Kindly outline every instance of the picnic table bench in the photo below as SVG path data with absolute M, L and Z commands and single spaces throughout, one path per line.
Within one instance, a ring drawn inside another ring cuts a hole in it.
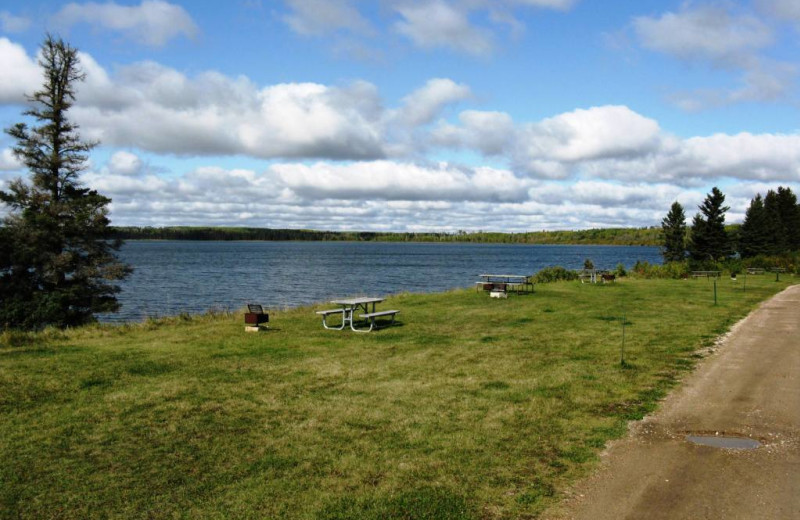
M 692 271 L 692 278 L 699 278 L 703 277 L 710 278 L 714 277 L 716 278 L 720 277 L 721 271 L 716 271 L 711 270 L 707 271 Z

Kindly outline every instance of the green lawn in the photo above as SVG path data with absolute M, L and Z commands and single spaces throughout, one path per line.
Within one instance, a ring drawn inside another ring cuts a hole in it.
M 400 310 L 398 326 L 367 334 L 323 330 L 311 307 L 271 313 L 271 331 L 245 334 L 241 314 L 166 319 L 128 326 L 96 326 L 65 332 L 49 331 L 29 336 L 5 332 L 0 350 L 0 514 L 4 518 L 506 518 L 531 518 L 556 501 L 573 480 L 592 470 L 606 441 L 624 435 L 627 421 L 642 417 L 700 356 L 696 352 L 762 301 L 793 281 L 750 276 L 746 287 L 722 278 L 714 307 L 712 283 L 706 280 L 624 280 L 612 285 L 582 285 L 576 282 L 539 285 L 535 294 L 499 300 L 468 290 L 429 295 L 398 295 L 381 306 Z M 626 315 L 625 366 L 620 363 L 623 311 Z

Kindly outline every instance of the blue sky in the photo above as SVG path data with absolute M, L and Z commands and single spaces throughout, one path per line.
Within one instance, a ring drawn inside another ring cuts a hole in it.
M 100 140 L 82 181 L 112 198 L 112 221 L 119 225 L 235 225 L 326 229 L 511 231 L 657 225 L 676 199 L 692 214 L 712 186 L 720 186 L 728 197 L 729 221 L 739 221 L 753 195 L 784 184 L 800 192 L 798 84 L 800 4 L 794 0 L 710 1 L 485 0 L 248 0 L 224 2 L 62 2 L 58 1 L 0 2 L 0 123 L 5 129 L 21 119 L 25 96 L 41 84 L 35 56 L 46 31 L 61 36 L 80 50 L 86 76 L 71 114 L 85 137 Z M 10 138 L 0 137 L 0 186 L 25 173 L 9 151 Z

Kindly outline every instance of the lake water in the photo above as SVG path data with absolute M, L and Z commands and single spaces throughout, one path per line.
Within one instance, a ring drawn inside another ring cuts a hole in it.
M 200 241 L 129 241 L 120 250 L 120 257 L 136 270 L 122 285 L 123 292 L 118 296 L 123 308 L 117 314 L 100 316 L 101 321 L 140 321 L 148 317 L 203 312 L 210 309 L 240 309 L 247 303 L 260 303 L 268 308 L 292 307 L 353 295 L 383 295 L 402 292 L 430 292 L 472 286 L 481 273 L 532 274 L 544 267 L 558 265 L 574 269 L 582 268 L 585 258 L 591 258 L 597 269 L 613 269 L 619 262 L 629 268 L 638 260 L 661 264 L 660 248 L 632 246 L 557 246 L 549 245 L 393 243 L 363 242 L 222 242 Z

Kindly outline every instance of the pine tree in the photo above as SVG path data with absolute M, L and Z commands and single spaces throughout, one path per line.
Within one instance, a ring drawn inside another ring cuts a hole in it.
M 664 243 L 662 254 L 666 262 L 677 261 L 681 261 L 685 259 L 685 238 L 686 232 L 685 215 L 683 207 L 676 201 L 672 205 L 670 210 L 667 215 L 662 221 L 662 228 Z
M 116 311 L 119 307 L 115 294 L 120 290 L 112 282 L 122 279 L 132 271 L 115 256 L 120 244 L 109 242 L 108 198 L 80 185 L 79 175 L 86 165 L 87 154 L 96 144 L 82 141 L 77 131 L 78 127 L 67 119 L 67 112 L 75 100 L 75 83 L 86 78 L 80 69 L 77 50 L 61 40 L 48 35 L 42 46 L 39 63 L 44 73 L 43 88 L 29 97 L 32 107 L 23 114 L 34 119 L 37 125 L 30 128 L 24 123 L 19 123 L 5 131 L 17 141 L 13 151 L 31 173 L 30 183 L 17 179 L 10 184 L 8 191 L 0 191 L 0 198 L 10 210 L 2 225 L 3 253 L 0 257 L 0 326 L 30 329 L 51 325 L 63 327 L 92 322 L 94 313 Z
M 699 207 L 700 211 L 693 219 L 692 230 L 688 246 L 689 253 L 692 259 L 699 262 L 720 260 L 728 257 L 731 253 L 730 241 L 724 226 L 725 213 L 730 207 L 724 206 L 725 195 L 715 186 Z

